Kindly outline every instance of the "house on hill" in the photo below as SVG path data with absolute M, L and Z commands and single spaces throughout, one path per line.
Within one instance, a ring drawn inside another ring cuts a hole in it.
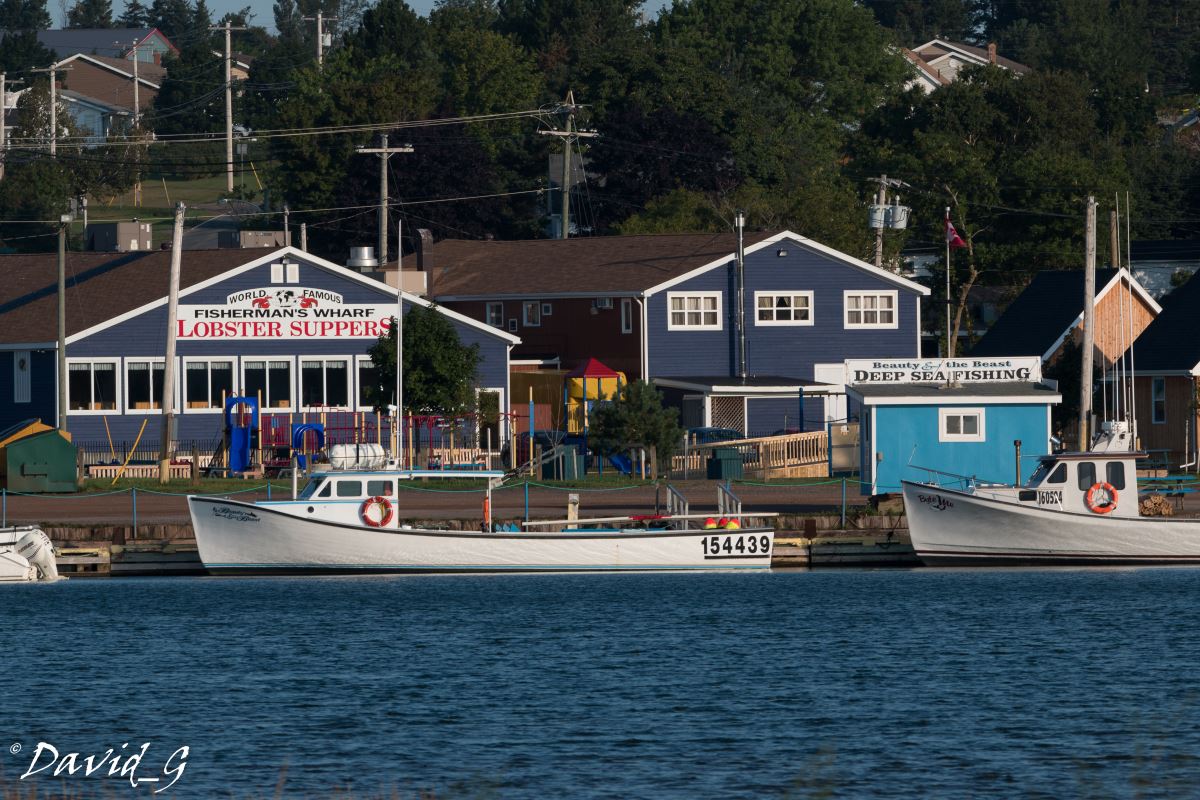
M 389 327 L 397 306 L 397 291 L 372 274 L 354 271 L 289 246 L 262 254 L 239 249 L 184 252 L 181 267 L 175 397 L 176 440 L 208 447 L 221 436 L 224 399 L 240 395 L 257 399 L 262 410 L 286 421 L 293 414 L 335 413 L 358 419 L 372 411 L 366 391 L 375 373 L 367 351 Z M 69 254 L 66 269 L 67 428 L 78 443 L 134 442 L 143 423 L 162 416 L 167 329 L 168 251 Z M 49 422 L 58 418 L 55 254 L 0 255 L 0 375 L 12 376 L 11 384 L 0 385 L 0 429 L 35 416 Z M 494 405 L 503 409 L 508 401 L 509 351 L 520 338 L 440 307 L 463 344 L 479 346 L 478 392 L 497 394 Z M 428 300 L 404 293 L 404 308 L 433 307 Z M 495 442 L 508 436 L 503 417 Z
M 999 55 L 995 44 L 991 43 L 985 48 L 936 38 L 913 49 L 902 49 L 902 55 L 912 64 L 915 74 L 905 88 L 920 87 L 928 94 L 954 81 L 961 69 L 971 66 L 993 65 L 1023 75 L 1032 71 L 1030 67 Z
M 61 59 L 78 54 L 94 55 L 122 59 L 136 59 L 147 64 L 160 64 L 167 53 L 179 53 L 177 49 L 163 33 L 156 28 L 128 29 L 108 29 L 66 28 L 37 31 L 38 42 L 51 50 Z
M 1174 467 L 1187 463 L 1195 465 L 1198 444 L 1197 425 L 1200 420 L 1200 279 L 1196 275 L 1165 298 L 1163 310 L 1134 342 L 1127 356 L 1127 363 L 1133 375 L 1134 395 L 1132 405 L 1139 442 L 1143 449 L 1165 451 L 1169 464 Z
M 1082 328 L 1085 275 L 1082 270 L 1039 272 L 970 351 L 971 356 L 989 357 L 1006 356 L 1039 356 L 1046 365 L 1057 359 L 1064 346 Z M 1096 276 L 1094 344 L 1104 367 L 1111 366 L 1163 309 L 1128 270 L 1097 269 Z
M 844 358 L 906 358 L 919 354 L 921 299 L 929 289 L 790 231 L 746 233 L 742 315 L 737 314 L 736 239 L 734 233 L 650 235 L 507 242 L 446 240 L 418 253 L 418 264 L 428 273 L 429 297 L 439 304 L 521 338 L 513 359 L 555 364 L 569 370 L 594 357 L 631 378 L 652 381 L 680 411 L 684 427 L 722 426 L 760 436 L 782 428 L 813 429 L 832 419 L 845 419 Z

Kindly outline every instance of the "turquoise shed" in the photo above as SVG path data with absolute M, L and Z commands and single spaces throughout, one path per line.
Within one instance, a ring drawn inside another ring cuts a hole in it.
M 1051 452 L 1051 406 L 1062 401 L 1055 382 L 1043 380 L 1038 357 L 846 361 L 847 394 L 860 419 L 860 458 L 863 493 L 872 495 L 900 491 L 900 480 L 929 480 L 931 470 L 988 482 L 1010 483 L 1027 480 L 1037 466 L 1037 457 Z

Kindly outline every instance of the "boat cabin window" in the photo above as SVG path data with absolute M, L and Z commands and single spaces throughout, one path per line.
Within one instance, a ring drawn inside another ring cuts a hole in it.
M 326 498 L 331 497 L 332 491 L 332 481 L 326 481 L 323 485 L 320 490 L 315 496 L 322 498 Z
M 1108 462 L 1106 466 L 1106 479 L 1108 483 L 1112 485 L 1115 490 L 1123 490 L 1125 487 L 1125 463 L 1113 461 L 1115 462 Z
M 297 496 L 297 498 L 302 500 L 310 498 L 314 496 L 317 489 L 323 482 L 320 480 L 310 480 L 304 487 L 301 492 Z
M 1077 468 L 1077 482 L 1078 488 L 1082 491 L 1087 491 L 1090 487 L 1096 483 L 1096 467 L 1094 463 L 1090 462 L 1079 462 Z
M 362 494 L 362 482 L 355 480 L 337 480 L 336 493 L 338 497 L 360 497 Z
M 1050 484 L 1058 484 L 1065 483 L 1067 468 L 1066 463 L 1042 462 L 1033 475 L 1030 480 L 1030 485 L 1036 485 L 1044 482 Z M 1050 473 L 1048 477 L 1046 473 Z
M 367 482 L 367 495 L 372 497 L 379 496 L 392 496 L 395 494 L 392 480 L 373 480 Z

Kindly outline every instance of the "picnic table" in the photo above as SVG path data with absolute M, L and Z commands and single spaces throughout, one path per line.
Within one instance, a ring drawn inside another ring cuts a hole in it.
M 1196 492 L 1196 485 L 1200 484 L 1200 476 L 1193 474 L 1169 474 L 1157 477 L 1138 477 L 1139 495 L 1154 494 L 1161 494 L 1173 498 L 1177 509 L 1182 509 L 1183 500 L 1186 495 Z
M 1146 449 L 1147 457 L 1140 466 L 1144 469 L 1155 472 L 1161 471 L 1165 473 L 1169 471 L 1171 467 L 1170 460 L 1171 449 L 1167 448 Z

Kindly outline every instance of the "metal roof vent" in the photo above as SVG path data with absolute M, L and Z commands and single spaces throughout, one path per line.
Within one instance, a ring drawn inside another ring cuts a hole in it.
M 375 248 L 371 247 L 352 247 L 349 260 L 345 263 L 347 267 L 354 268 L 365 271 L 379 267 L 379 263 L 375 255 Z

